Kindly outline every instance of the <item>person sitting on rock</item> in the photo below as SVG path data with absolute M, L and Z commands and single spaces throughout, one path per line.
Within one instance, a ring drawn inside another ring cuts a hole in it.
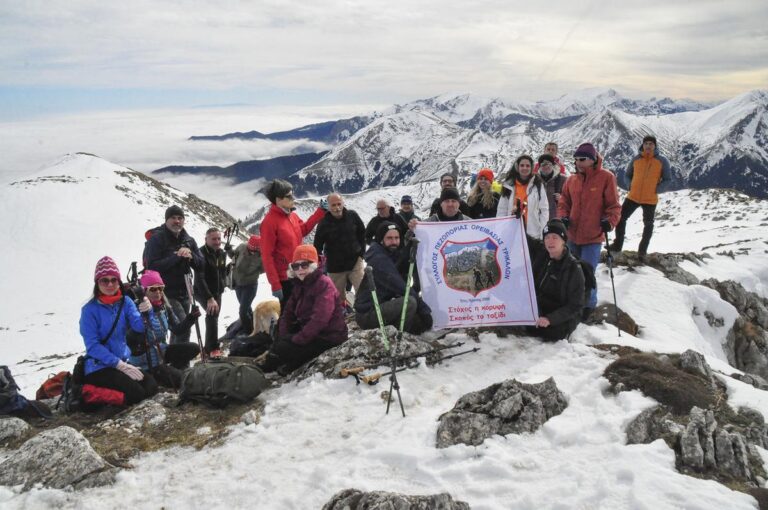
M 372 268 L 377 297 L 384 324 L 399 327 L 404 301 L 408 268 L 408 250 L 401 248 L 401 237 L 396 225 L 390 222 L 385 222 L 380 225 L 375 238 L 365 255 L 366 263 Z M 430 308 L 418 295 L 417 288 L 412 288 L 409 294 L 406 312 L 404 331 L 414 334 L 419 334 L 431 328 L 433 322 Z M 368 279 L 364 278 L 355 302 L 355 320 L 361 329 L 373 329 L 379 327 L 378 317 L 375 308 Z M 458 214 L 458 201 L 456 201 L 456 213 Z M 457 195 L 456 191 L 451 188 L 450 190 Z
M 160 386 L 178 389 L 181 383 L 182 370 L 189 366 L 189 362 L 200 353 L 199 345 L 190 342 L 170 345 L 167 342 L 168 331 L 178 334 L 187 334 L 201 313 L 197 306 L 193 306 L 190 313 L 182 321 L 177 318 L 164 293 L 165 285 L 159 273 L 151 270 L 146 270 L 139 281 L 152 306 L 152 314 L 142 314 L 148 326 L 144 332 L 129 331 L 127 337 L 128 345 L 131 351 L 129 363 L 154 376 Z
M 313 245 L 306 244 L 296 247 L 288 272 L 288 277 L 294 279 L 291 295 L 282 311 L 279 322 L 278 337 L 268 353 L 261 368 L 265 373 L 277 370 L 282 374 L 287 374 L 329 349 L 341 344 L 347 340 L 348 334 L 344 311 L 336 287 L 331 279 L 318 269 L 318 253 Z
M 138 311 L 135 303 L 123 295 L 120 273 L 113 259 L 105 255 L 98 261 L 95 270 L 93 296 L 82 308 L 79 326 L 86 350 L 83 384 L 96 388 L 93 395 L 83 395 L 84 400 L 92 404 L 103 403 L 121 406 L 135 404 L 157 393 L 158 389 L 157 383 L 153 377 L 127 361 L 130 351 L 126 342 L 126 332 L 129 325 L 134 331 L 144 332 L 144 325 L 140 313 L 149 313 L 153 319 L 152 305 L 146 297 L 139 303 Z
M 586 297 L 584 274 L 580 262 L 570 251 L 567 245 L 567 229 L 559 219 L 549 220 L 543 229 L 543 241 L 527 235 L 528 245 L 539 312 L 539 318 L 536 325 L 527 328 L 528 333 L 548 341 L 555 341 L 568 337 L 579 324 Z

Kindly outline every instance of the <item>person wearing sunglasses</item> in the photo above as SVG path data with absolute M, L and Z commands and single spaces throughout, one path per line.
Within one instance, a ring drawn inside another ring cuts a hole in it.
M 180 388 L 182 372 L 199 353 L 200 349 L 197 343 L 189 342 L 168 345 L 167 338 L 169 331 L 178 334 L 189 333 L 196 319 L 201 316 L 201 312 L 197 306 L 193 306 L 190 313 L 182 321 L 177 317 L 164 294 L 165 285 L 160 273 L 147 269 L 140 279 L 140 283 L 152 307 L 152 313 L 146 316 L 148 327 L 146 331 L 138 332 L 132 330 L 128 332 L 127 339 L 131 353 L 129 363 L 154 376 L 160 386 L 176 389 Z
M 589 264 L 595 269 L 600 259 L 600 254 L 605 238 L 605 233 L 609 232 L 619 223 L 621 211 L 616 178 L 612 172 L 602 167 L 603 159 L 591 143 L 582 143 L 575 152 L 574 156 L 577 172 L 567 179 L 558 202 L 558 216 L 567 227 L 568 247 L 572 253 Z M 583 320 L 587 320 L 597 303 L 597 290 L 593 289 L 582 315 Z
M 517 208 L 519 203 L 521 209 L 519 213 L 525 222 L 527 234 L 536 239 L 541 239 L 543 228 L 549 220 L 549 204 L 546 193 L 546 189 L 540 176 L 533 173 L 533 158 L 528 155 L 522 155 L 517 158 L 502 182 L 503 187 L 498 209 L 498 216 L 512 216 L 518 214 Z
M 137 307 L 131 299 L 126 299 L 123 294 L 119 271 L 113 259 L 105 255 L 98 261 L 95 269 L 93 295 L 82 308 L 79 326 L 86 350 L 86 358 L 84 364 L 84 385 L 97 388 L 83 398 L 90 404 L 107 403 L 117 405 L 132 405 L 157 393 L 158 385 L 153 377 L 127 361 L 131 354 L 125 338 L 129 327 L 135 331 L 144 333 L 144 325 L 140 312 L 152 314 L 152 308 L 148 299 L 144 298 Z
M 320 220 L 325 216 L 324 199 L 321 201 L 321 205 L 305 222 L 295 213 L 293 187 L 289 182 L 276 178 L 267 185 L 265 193 L 272 205 L 263 220 L 260 227 L 262 263 L 272 290 L 272 295 L 280 300 L 281 308 L 290 296 L 293 282 L 287 275 L 288 266 L 295 249 L 303 243 L 303 238 L 309 234 Z
M 297 247 L 294 252 L 291 263 L 287 271 L 289 277 L 295 279 L 290 297 L 282 309 L 278 330 L 278 337 L 268 354 L 261 368 L 265 372 L 272 372 L 276 370 L 282 375 L 289 373 L 329 349 L 341 344 L 347 340 L 348 334 L 344 311 L 336 287 L 331 279 L 318 270 L 318 253 L 313 245 L 305 244 Z

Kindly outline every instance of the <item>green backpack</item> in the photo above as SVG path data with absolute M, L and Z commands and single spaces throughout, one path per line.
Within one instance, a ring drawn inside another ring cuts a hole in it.
M 248 402 L 257 396 L 270 385 L 261 370 L 253 364 L 237 364 L 226 361 L 212 360 L 206 363 L 197 364 L 185 372 L 182 378 L 179 396 L 179 404 L 190 401 L 199 402 L 217 408 L 222 408 L 231 403 L 244 403 Z

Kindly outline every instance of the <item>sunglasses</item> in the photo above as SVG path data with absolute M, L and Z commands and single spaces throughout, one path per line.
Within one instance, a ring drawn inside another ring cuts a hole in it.
M 163 291 L 165 286 L 153 286 L 147 288 L 147 291 L 152 292 L 158 292 Z
M 295 271 L 301 268 L 302 269 L 307 269 L 311 265 L 311 261 L 301 261 L 303 262 L 299 262 L 291 263 L 290 265 L 291 269 Z
M 582 162 L 587 160 L 591 158 L 585 157 L 577 157 L 576 156 L 575 161 Z
M 99 284 L 104 285 L 113 285 L 118 283 L 120 279 L 116 278 L 112 277 L 113 278 L 100 278 L 98 281 Z

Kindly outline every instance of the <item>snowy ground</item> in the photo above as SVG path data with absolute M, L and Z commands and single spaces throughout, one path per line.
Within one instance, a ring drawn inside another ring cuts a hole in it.
M 135 469 L 122 472 L 114 486 L 77 492 L 40 489 L 23 494 L 12 488 L 0 488 L 0 508 L 104 508 L 106 500 L 114 508 L 173 508 L 250 507 L 284 509 L 318 508 L 338 490 L 348 488 L 429 494 L 446 491 L 477 509 L 520 508 L 638 508 L 756 508 L 755 500 L 718 483 L 681 475 L 674 468 L 674 454 L 661 440 L 648 445 L 625 445 L 624 426 L 654 402 L 635 391 L 611 395 L 601 374 L 611 360 L 589 346 L 600 343 L 620 343 L 646 350 L 677 353 L 689 348 L 702 352 L 715 370 L 732 373 L 720 346 L 735 317 L 735 310 L 709 288 L 672 283 L 652 268 L 615 269 L 618 304 L 642 326 L 637 338 L 624 333 L 619 339 L 611 326 L 579 326 L 569 343 L 544 344 L 530 338 L 481 334 L 478 353 L 455 358 L 439 366 L 406 371 L 399 375 L 407 417 L 384 413 L 383 386 L 356 386 L 352 380 L 328 380 L 318 377 L 263 393 L 266 409 L 259 425 L 236 425 L 223 445 L 199 450 L 180 448 L 143 455 L 134 460 Z M 117 255 L 121 269 L 140 252 L 142 229 L 157 222 L 159 205 L 147 206 L 130 236 L 114 237 L 87 214 L 94 206 L 86 197 L 106 191 L 100 187 L 67 197 L 84 208 L 71 213 L 51 211 L 60 192 L 19 195 L 3 187 L 0 203 L 4 214 L 16 210 L 26 212 L 9 225 L 26 219 L 39 237 L 32 240 L 7 232 L 5 237 L 16 239 L 18 254 L 2 258 L 3 267 L 17 268 L 1 283 L 6 305 L 0 311 L 0 337 L 4 356 L 29 396 L 49 372 L 69 367 L 71 360 L 50 360 L 35 366 L 20 361 L 81 349 L 76 324 L 95 260 L 107 251 Z M 707 193 L 683 191 L 664 195 L 658 213 L 672 212 L 670 220 L 659 220 L 650 251 L 703 251 L 714 256 L 700 265 L 688 263 L 685 268 L 700 277 L 732 278 L 765 296 L 768 283 L 765 224 L 766 202 L 741 202 Z M 511 377 L 530 384 L 552 376 L 569 401 L 568 408 L 533 434 L 491 438 L 478 447 L 456 446 L 440 450 L 434 448 L 438 416 L 452 408 L 459 396 Z M 733 405 L 749 405 L 768 415 L 768 394 L 724 376 Z M 121 230 L 137 220 L 133 210 L 121 210 L 121 197 L 105 197 L 117 210 L 105 222 Z M 597 272 L 600 302 L 612 300 L 610 277 L 602 265 Z M 630 223 L 626 249 L 635 249 L 641 227 L 639 210 Z M 369 208 L 377 196 L 367 193 L 347 199 L 354 209 Z M 224 296 L 224 324 L 236 315 L 235 297 L 230 293 Z M 54 255 L 40 250 L 41 239 L 64 245 Z M 724 326 L 712 327 L 703 317 L 704 310 L 724 319 Z M 24 198 L 39 205 L 39 212 L 20 201 Z M 447 340 L 466 340 L 460 332 L 450 334 Z M 260 300 L 269 293 L 266 284 L 260 284 Z M 57 282 L 40 292 L 43 280 Z M 203 225 L 190 226 L 197 238 Z M 432 189 L 417 191 L 426 199 Z M 737 254 L 738 248 L 749 248 L 749 254 Z M 35 302 L 44 293 L 44 308 Z M 50 320 L 44 315 L 47 310 L 56 311 Z M 717 255 L 732 248 L 734 255 Z M 73 265 L 63 273 L 62 264 Z

